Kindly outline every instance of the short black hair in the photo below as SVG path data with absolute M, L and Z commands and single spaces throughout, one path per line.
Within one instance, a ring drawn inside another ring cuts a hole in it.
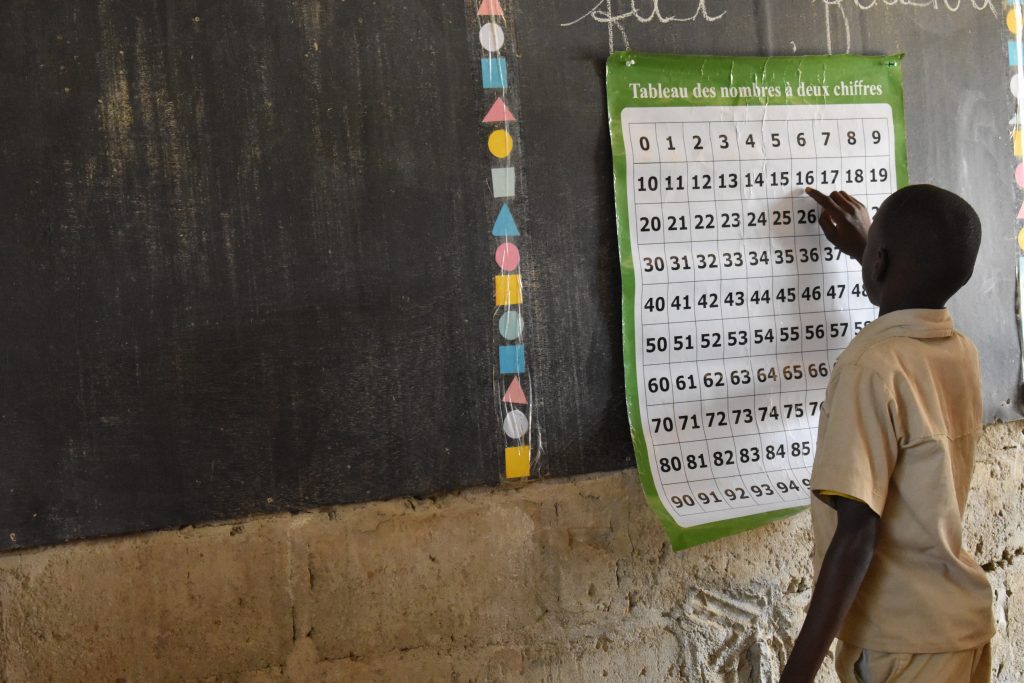
M 938 296 L 948 299 L 968 282 L 973 272 L 981 242 L 981 224 L 979 216 L 968 202 L 953 192 L 928 184 L 905 186 L 885 200 L 879 210 L 884 230 L 881 236 L 887 249 L 904 263 L 911 266 L 915 275 Z

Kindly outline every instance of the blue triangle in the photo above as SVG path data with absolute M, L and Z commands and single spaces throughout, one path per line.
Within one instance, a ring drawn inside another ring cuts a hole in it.
M 516 224 L 507 204 L 503 204 L 495 221 L 492 231 L 492 235 L 496 237 L 511 237 L 520 235 Z

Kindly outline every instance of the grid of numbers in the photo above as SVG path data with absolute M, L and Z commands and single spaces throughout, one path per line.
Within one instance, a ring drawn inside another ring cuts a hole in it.
M 819 233 L 817 205 L 802 190 L 811 185 L 826 193 L 843 189 L 864 201 L 872 211 L 896 188 L 892 116 L 887 104 L 802 106 L 629 108 L 622 111 L 629 187 L 629 215 L 635 286 L 635 347 L 640 410 L 653 477 L 666 508 L 685 526 L 806 504 L 820 408 L 835 360 L 859 330 L 877 315 L 862 287 L 859 265 L 840 253 Z

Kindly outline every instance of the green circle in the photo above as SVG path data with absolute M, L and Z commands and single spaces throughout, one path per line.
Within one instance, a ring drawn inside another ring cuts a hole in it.
M 514 310 L 508 310 L 500 317 L 498 325 L 499 332 L 501 336 L 508 340 L 513 340 L 517 339 L 522 335 L 523 329 L 523 321 L 518 311 Z

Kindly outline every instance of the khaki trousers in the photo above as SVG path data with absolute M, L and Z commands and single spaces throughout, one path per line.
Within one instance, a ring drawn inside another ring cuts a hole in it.
M 845 644 L 840 641 L 837 648 L 836 661 L 836 670 L 842 683 L 991 683 L 991 651 L 989 642 L 977 649 L 954 652 L 930 654 L 898 654 L 872 651 Z

